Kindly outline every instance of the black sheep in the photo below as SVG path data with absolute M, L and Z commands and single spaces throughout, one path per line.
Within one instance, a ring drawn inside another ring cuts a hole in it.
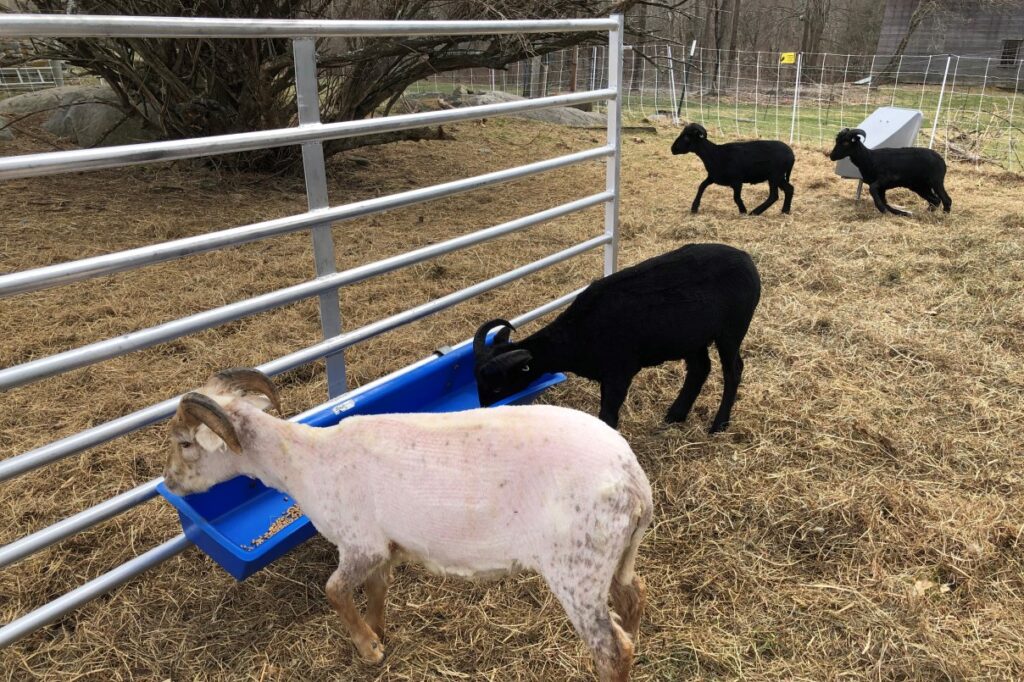
M 710 371 L 709 344 L 715 342 L 723 369 L 724 389 L 721 404 L 709 430 L 714 433 L 727 427 L 744 366 L 739 350 L 760 297 L 760 277 L 750 255 L 743 251 L 723 244 L 690 244 L 593 282 L 553 322 L 521 341 L 509 342 L 512 326 L 504 320 L 493 320 L 481 326 L 474 339 L 475 369 L 481 405 L 487 405 L 521 390 L 543 373 L 568 371 L 601 383 L 600 419 L 617 428 L 619 412 L 633 377 L 643 368 L 671 360 L 684 359 L 688 370 L 680 393 L 666 414 L 668 423 L 685 420 Z M 490 346 L 486 345 L 487 333 L 497 326 L 501 327 Z
M 946 165 L 941 155 L 931 149 L 907 147 L 899 148 L 868 149 L 863 143 L 867 133 L 860 129 L 844 129 L 837 134 L 835 145 L 829 156 L 833 162 L 848 157 L 860 172 L 863 180 L 868 186 L 876 207 L 880 212 L 906 216 L 911 213 L 893 207 L 887 203 L 885 195 L 887 190 L 898 187 L 910 189 L 928 202 L 930 210 L 935 210 L 941 202 L 944 212 L 950 212 L 951 200 L 944 187 Z
M 795 158 L 792 149 L 782 141 L 762 140 L 729 143 L 718 145 L 708 140 L 706 128 L 695 122 L 686 126 L 673 144 L 671 150 L 674 155 L 694 152 L 702 161 L 708 173 L 707 178 L 701 183 L 691 206 L 692 214 L 698 211 L 702 195 L 709 185 L 714 184 L 727 186 L 733 188 L 733 196 L 741 214 L 748 212 L 741 198 L 742 185 L 769 182 L 769 195 L 766 201 L 750 212 L 758 216 L 777 201 L 779 187 L 785 195 L 782 213 L 790 213 L 794 189 L 789 180 Z

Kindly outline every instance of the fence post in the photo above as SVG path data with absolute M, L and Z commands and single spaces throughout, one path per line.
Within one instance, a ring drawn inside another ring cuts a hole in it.
M 1024 60 L 1018 61 L 1018 68 L 1016 74 L 1014 92 L 1011 101 L 1008 117 L 1008 156 L 1007 161 L 1009 166 L 1012 160 L 1013 150 L 1013 120 L 1015 104 L 1018 92 L 1021 68 L 1024 64 Z
M 981 92 L 979 96 L 979 101 L 978 112 L 976 120 L 976 134 L 980 135 L 981 129 L 981 115 L 989 71 L 991 62 L 991 58 L 986 59 L 986 66 L 983 78 L 983 82 Z M 980 151 L 981 147 L 979 142 L 979 152 L 978 157 L 980 163 Z
M 929 142 L 928 148 L 932 149 L 933 147 L 935 136 L 939 122 L 946 83 L 949 69 L 952 57 L 948 56 L 940 89 L 940 93 L 938 101 Z
M 63 64 L 61 60 L 49 60 L 49 64 L 55 86 L 60 87 L 64 85 Z
M 698 71 L 700 79 L 700 86 L 698 92 L 699 98 L 700 123 L 706 126 L 706 122 L 704 109 L 705 71 L 706 67 L 705 60 L 703 59 L 705 48 L 700 48 L 700 52 L 698 56 Z
M 676 105 L 677 101 L 675 83 L 674 63 L 672 49 L 671 45 L 667 45 L 667 56 L 669 67 L 670 94 L 672 106 L 672 120 L 674 124 L 679 125 L 679 107 Z
M 797 54 L 795 86 L 793 102 L 791 125 L 791 130 L 789 142 L 793 143 L 796 128 L 797 114 L 799 97 L 803 52 Z
M 952 79 L 950 82 L 950 103 L 952 103 L 955 91 L 955 86 L 957 78 L 959 66 L 960 56 L 956 56 L 957 61 L 954 65 Z M 947 112 L 945 120 L 945 152 L 944 156 L 948 156 L 949 152 L 949 113 L 950 107 L 947 107 Z
M 658 61 L 658 45 L 653 45 L 653 58 L 654 62 L 653 66 L 654 76 L 654 114 L 658 115 L 658 92 L 660 84 L 659 80 L 660 70 L 657 63 Z
M 612 239 L 604 248 L 604 276 L 612 274 L 617 271 L 620 192 L 621 132 L 621 105 L 623 92 L 622 83 L 624 25 L 623 14 L 613 14 L 611 18 L 617 22 L 617 27 L 609 32 L 608 63 L 608 88 L 616 91 L 616 97 L 608 101 L 607 118 L 607 144 L 614 149 L 614 154 L 606 159 L 606 189 L 613 194 L 613 198 L 605 204 L 605 234 Z
M 890 106 L 895 106 L 895 99 L 898 86 L 898 81 L 901 70 L 903 58 L 903 55 L 901 55 L 897 66 L 897 70 L 895 76 L 893 89 L 893 93 Z
M 759 138 L 758 125 L 758 108 L 759 86 L 760 56 L 760 51 L 755 52 L 755 79 L 754 98 L 753 109 L 754 131 L 754 137 Z
M 721 119 L 722 80 L 722 52 L 721 48 L 716 48 L 715 55 L 715 72 L 712 80 L 716 101 L 716 116 L 718 129 L 721 134 L 724 130 Z
M 873 79 L 875 61 L 877 56 L 873 54 L 869 69 L 869 74 L 867 82 L 864 117 L 867 117 L 870 106 L 870 92 Z
M 645 44 L 641 44 L 639 52 L 641 56 L 641 68 L 639 92 L 639 112 L 640 116 L 644 116 L 644 100 L 646 81 L 646 68 L 647 64 L 646 53 L 644 50 Z M 635 79 L 635 72 L 636 58 L 635 56 L 638 52 L 637 44 L 632 45 L 632 53 L 631 64 L 633 72 L 632 79 Z M 631 84 L 634 82 L 631 79 Z M 629 89 L 632 91 L 632 87 Z
M 320 107 L 318 87 L 315 40 L 311 38 L 297 38 L 292 41 L 299 126 L 320 123 Z M 329 207 L 324 155 L 321 142 L 302 143 L 302 155 L 308 207 L 311 211 Z M 335 272 L 334 248 L 331 223 L 327 223 L 311 229 L 316 273 L 318 277 Z M 341 321 L 338 289 L 332 289 L 319 295 L 319 308 L 322 332 L 325 339 L 341 334 Z M 325 358 L 327 370 L 328 396 L 334 397 L 346 391 L 346 371 L 343 351 Z
M 571 71 L 571 84 L 569 90 L 571 92 L 577 92 L 578 88 L 578 82 L 579 48 L 578 46 L 574 47 Z
M 740 136 L 739 123 L 739 109 L 740 87 L 741 52 L 739 50 L 735 50 L 736 68 L 736 80 L 735 111 L 735 121 L 737 136 Z
M 823 128 L 821 115 L 822 113 L 822 95 L 825 83 L 825 72 L 828 53 L 823 53 L 818 86 L 817 115 L 819 146 L 823 144 Z M 831 108 L 831 92 L 829 107 Z
M 596 88 L 597 67 L 598 59 L 598 49 L 595 45 L 592 50 L 591 63 L 591 69 L 590 90 L 595 90 Z
M 840 104 L 840 118 L 839 127 L 845 127 L 845 89 L 848 78 L 848 74 L 849 66 L 852 55 L 848 53 L 845 65 L 841 89 Z
M 777 70 L 777 74 L 775 92 L 775 97 L 776 101 L 775 106 L 775 137 L 777 140 L 780 136 L 779 119 L 779 115 L 781 91 L 781 59 L 777 59 L 776 62 Z
M 923 77 L 922 82 L 922 86 L 918 109 L 923 109 L 923 102 L 926 90 L 926 88 L 930 71 L 930 67 L 933 57 L 932 55 L 929 55 L 928 61 L 926 66 L 926 70 Z

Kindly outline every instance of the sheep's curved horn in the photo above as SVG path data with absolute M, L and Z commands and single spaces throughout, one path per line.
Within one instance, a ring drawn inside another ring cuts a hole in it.
M 250 368 L 232 368 L 217 372 L 214 377 L 224 382 L 229 388 L 263 394 L 270 400 L 272 405 L 279 414 L 283 414 L 280 403 L 278 392 L 271 379 L 261 371 Z
M 193 425 L 200 423 L 204 424 L 222 439 L 234 453 L 241 453 L 241 445 L 234 427 L 225 413 L 219 405 L 210 398 L 200 393 L 191 392 L 184 395 L 179 404 L 179 411 L 187 425 Z
M 700 124 L 695 123 L 691 125 L 693 125 L 697 131 L 700 137 L 706 139 L 707 137 L 707 130 Z
M 862 140 L 866 139 L 867 134 L 864 130 L 860 129 L 853 129 L 848 132 L 852 135 L 856 136 L 860 136 Z
M 494 328 L 499 326 L 503 328 L 495 338 L 495 342 L 506 343 L 515 327 L 509 322 L 503 319 L 498 318 L 487 322 L 480 326 L 474 337 L 473 345 L 474 353 L 478 355 L 484 352 L 486 348 L 486 338 L 488 333 Z

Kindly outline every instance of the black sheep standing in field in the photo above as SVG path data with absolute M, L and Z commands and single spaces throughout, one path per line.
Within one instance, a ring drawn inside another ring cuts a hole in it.
M 672 145 L 671 151 L 675 155 L 693 152 L 701 159 L 709 175 L 700 185 L 691 207 L 691 213 L 697 213 L 703 193 L 711 183 L 733 188 L 733 196 L 741 214 L 748 212 L 741 198 L 742 185 L 769 182 L 769 195 L 766 201 L 750 212 L 758 216 L 777 201 L 779 188 L 785 193 L 782 214 L 790 213 L 794 189 L 789 180 L 795 158 L 792 149 L 782 141 L 762 140 L 729 143 L 718 145 L 708 140 L 706 128 L 696 123 L 689 123 Z
M 480 327 L 474 339 L 475 371 L 481 405 L 485 406 L 521 390 L 547 372 L 567 371 L 601 383 L 600 420 L 617 428 L 619 412 L 633 378 L 643 368 L 683 358 L 687 369 L 682 389 L 665 416 L 667 422 L 684 422 L 710 373 L 709 344 L 715 343 L 722 366 L 724 388 L 720 407 L 710 427 L 711 433 L 726 429 L 744 368 L 740 348 L 761 295 L 761 280 L 752 258 L 744 251 L 722 244 L 689 244 L 592 282 L 558 318 L 522 341 L 510 342 L 511 325 L 503 320 L 491 320 Z M 500 328 L 489 347 L 486 336 L 495 326 Z
M 882 213 L 890 212 L 896 215 L 909 216 L 909 212 L 894 208 L 886 200 L 886 190 L 898 187 L 907 188 L 928 202 L 930 210 L 935 210 L 941 204 L 945 213 L 949 213 L 951 209 L 951 200 L 944 187 L 946 164 L 942 157 L 934 150 L 914 147 L 869 149 L 862 143 L 867 134 L 861 129 L 844 129 L 837 134 L 835 145 L 828 158 L 835 161 L 848 157 L 860 172 L 863 180 L 868 186 L 876 208 Z

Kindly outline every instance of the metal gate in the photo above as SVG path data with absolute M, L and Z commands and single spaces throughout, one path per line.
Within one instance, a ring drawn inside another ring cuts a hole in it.
M 326 358 L 329 398 L 343 399 L 361 393 L 425 362 L 428 358 L 346 394 L 344 349 L 595 248 L 604 247 L 604 274 L 616 271 L 620 185 L 620 120 L 623 18 L 499 21 L 348 21 L 227 19 L 7 14 L 0 23 L 0 37 L 35 38 L 70 37 L 78 38 L 131 37 L 246 39 L 275 37 L 292 39 L 299 125 L 291 128 L 101 148 L 0 157 L 0 180 L 120 167 L 301 144 L 308 210 L 291 216 L 84 259 L 0 275 L 0 299 L 302 230 L 311 231 L 317 277 L 313 280 L 65 352 L 0 369 L 0 392 L 312 297 L 318 297 L 323 341 L 258 366 L 271 376 Z M 315 39 L 325 37 L 439 35 L 483 35 L 607 30 L 609 38 L 607 87 L 582 92 L 466 108 L 333 123 L 320 122 Z M 538 109 L 607 100 L 607 141 L 603 146 L 522 166 L 343 205 L 330 206 L 322 143 L 327 140 L 512 114 Z M 528 216 L 336 273 L 332 223 L 503 183 L 595 159 L 606 159 L 606 190 Z M 337 289 L 603 203 L 606 209 L 603 234 L 518 268 L 354 330 L 343 332 Z M 6 646 L 187 548 L 191 543 L 181 534 L 0 628 L 0 647 Z M 0 483 L 171 417 L 180 395 L 0 462 Z M 0 548 L 0 569 L 155 497 L 159 477 Z M 513 320 L 514 325 L 527 322 L 569 303 L 580 289 L 553 300 Z

